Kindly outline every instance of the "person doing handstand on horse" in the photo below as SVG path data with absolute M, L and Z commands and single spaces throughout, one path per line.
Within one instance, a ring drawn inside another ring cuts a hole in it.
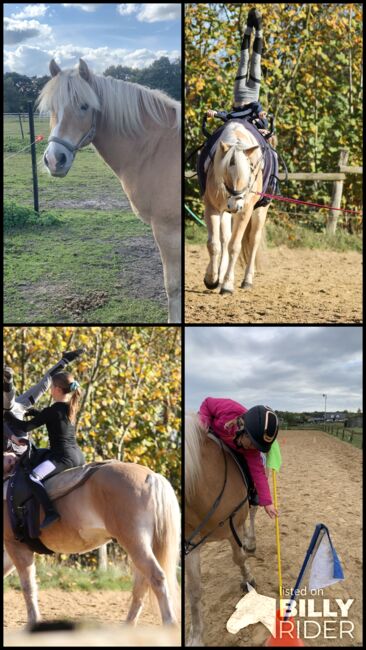
M 260 405 L 248 409 L 233 400 L 224 398 L 213 398 L 207 397 L 200 406 L 199 413 L 202 423 L 207 426 L 227 445 L 238 453 L 243 455 L 258 494 L 259 505 L 264 507 L 267 514 L 272 518 L 278 514 L 273 504 L 268 482 L 261 454 L 269 451 L 278 434 L 278 419 L 276 414 L 268 407 Z
M 265 137 L 270 134 L 267 115 L 259 101 L 259 96 L 261 77 L 261 57 L 263 45 L 262 17 L 257 9 L 252 8 L 249 12 L 247 22 L 241 47 L 240 61 L 234 87 L 234 99 L 233 108 L 231 112 L 213 110 L 207 110 L 207 117 L 218 117 L 225 121 L 232 119 L 248 118 L 258 129 Z M 255 37 L 250 65 L 249 78 L 248 76 L 250 39 L 253 27 L 256 29 Z
M 41 504 L 45 512 L 45 518 L 40 527 L 42 530 L 61 518 L 48 496 L 42 480 L 55 475 L 66 469 L 83 465 L 85 462 L 85 458 L 76 441 L 75 428 L 76 417 L 81 393 L 78 383 L 70 373 L 61 372 L 52 376 L 50 390 L 54 403 L 40 411 L 35 409 L 29 410 L 28 414 L 34 415 L 33 419 L 27 422 L 18 419 L 8 411 L 4 416 L 10 426 L 15 432 L 14 440 L 21 439 L 22 433 L 27 433 L 41 426 L 46 425 L 49 438 L 50 447 L 49 451 L 43 458 L 42 462 L 34 467 L 29 475 L 32 492 L 36 498 Z

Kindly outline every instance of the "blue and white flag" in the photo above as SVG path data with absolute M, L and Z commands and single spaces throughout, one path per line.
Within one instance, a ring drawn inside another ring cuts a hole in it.
M 317 590 L 328 586 L 344 579 L 344 576 L 341 564 L 335 549 L 332 543 L 328 528 L 320 523 L 316 528 L 316 533 L 319 528 L 310 566 L 310 570 L 308 584 L 310 590 Z
M 292 593 L 296 594 L 300 588 L 304 577 L 305 571 L 308 570 L 307 579 L 309 590 L 315 590 L 323 588 L 344 579 L 343 570 L 339 559 L 332 542 L 328 528 L 323 524 L 317 524 L 309 546 L 294 589 Z M 286 621 L 291 612 L 292 606 L 296 599 L 296 595 L 293 595 L 286 607 L 286 613 L 284 618 Z

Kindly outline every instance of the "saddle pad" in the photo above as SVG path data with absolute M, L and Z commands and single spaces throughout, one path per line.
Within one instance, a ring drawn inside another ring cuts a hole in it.
M 49 496 L 52 501 L 62 497 L 83 484 L 92 474 L 103 466 L 117 462 L 114 458 L 113 460 L 102 461 L 91 463 L 78 467 L 68 469 L 48 479 L 44 479 L 44 485 Z
M 275 151 L 254 125 L 244 119 L 236 119 L 229 122 L 237 122 L 242 125 L 253 135 L 260 147 L 264 159 L 263 180 L 263 192 L 267 194 L 267 190 L 271 189 L 271 193 L 277 192 L 276 182 L 278 179 L 278 159 Z M 207 172 L 213 160 L 218 141 L 228 123 L 225 123 L 210 136 L 202 149 L 197 161 L 197 172 L 200 188 L 200 193 L 203 197 L 206 188 Z M 261 207 L 269 204 L 271 200 L 265 197 L 261 197 L 253 208 Z

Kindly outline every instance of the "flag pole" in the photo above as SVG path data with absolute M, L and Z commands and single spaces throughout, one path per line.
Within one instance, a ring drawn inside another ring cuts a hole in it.
M 277 514 L 275 518 L 276 530 L 276 543 L 277 549 L 278 571 L 279 592 L 280 602 L 280 616 L 282 617 L 283 614 L 282 610 L 282 606 L 281 602 L 283 597 L 282 590 L 282 576 L 281 563 L 280 542 L 279 523 L 279 519 Z M 278 505 L 277 498 L 276 472 L 272 467 L 273 489 L 274 503 L 276 510 Z

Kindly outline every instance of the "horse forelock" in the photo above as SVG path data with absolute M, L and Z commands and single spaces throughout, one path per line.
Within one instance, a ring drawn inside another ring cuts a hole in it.
M 79 109 L 81 105 L 86 104 L 96 110 L 101 110 L 101 106 L 100 101 L 93 87 L 80 76 L 76 70 L 64 70 L 51 79 L 43 88 L 37 101 L 37 107 L 40 112 L 57 112 L 67 106 L 71 106 L 73 110 Z M 93 76 L 91 72 L 91 81 Z
M 250 162 L 248 156 L 237 146 L 241 144 L 236 140 L 231 143 L 226 139 L 222 141 L 229 145 L 230 147 L 226 153 L 222 153 L 220 145 L 218 143 L 214 159 L 214 164 L 213 166 L 215 179 L 219 187 L 224 190 L 224 182 L 226 178 L 233 187 L 242 187 L 248 184 L 250 177 Z

